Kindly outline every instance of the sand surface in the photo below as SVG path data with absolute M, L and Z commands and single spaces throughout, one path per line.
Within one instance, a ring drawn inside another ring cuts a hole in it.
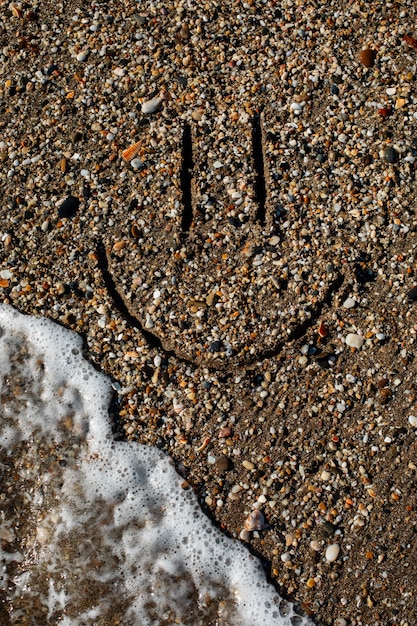
M 263 557 L 280 592 L 324 626 L 416 624 L 416 491 L 416 261 L 415 160 L 417 153 L 417 53 L 416 11 L 414 2 L 317 2 L 270 2 L 74 2 L 1 4 L 0 169 L 2 193 L 0 231 L 0 298 L 21 311 L 49 317 L 84 335 L 86 357 L 115 381 L 115 436 L 163 447 L 196 492 L 204 509 L 226 532 L 247 542 L 250 549 Z M 246 530 L 243 523 L 254 510 L 260 510 L 265 520 L 262 530 Z M 327 547 L 338 545 L 336 559 L 326 559 Z

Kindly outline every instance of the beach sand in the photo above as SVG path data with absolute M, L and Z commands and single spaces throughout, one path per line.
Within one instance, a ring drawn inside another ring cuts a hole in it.
M 1 6 L 0 149 L 2 195 L 0 233 L 0 298 L 20 311 L 48 317 L 83 335 L 86 358 L 115 381 L 114 435 L 166 449 L 212 519 L 231 537 L 239 537 L 264 560 L 279 591 L 321 625 L 410 625 L 417 622 L 414 594 L 416 585 L 416 315 L 415 158 L 417 154 L 417 54 L 416 9 L 413 2 L 304 2 L 201 2 L 37 2 Z M 265 517 L 263 530 L 246 531 L 244 522 L 255 509 Z

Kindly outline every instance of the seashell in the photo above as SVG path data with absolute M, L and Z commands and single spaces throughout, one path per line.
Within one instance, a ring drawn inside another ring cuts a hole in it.
M 60 162 L 60 169 L 63 174 L 65 174 L 67 170 L 67 160 L 66 158 L 62 158 Z
M 140 141 L 139 141 L 129 147 L 122 152 L 122 156 L 125 161 L 131 161 L 138 153 L 140 149 L 141 143 Z
M 158 111 L 160 108 L 164 99 L 163 97 L 159 96 L 157 96 L 147 101 L 142 104 L 141 109 L 142 113 L 147 114 L 151 114 Z
M 127 242 L 122 240 L 117 242 L 113 245 L 113 250 L 116 251 L 120 251 L 125 248 Z
M 138 238 L 141 236 L 141 232 L 137 224 L 133 224 L 131 228 L 131 233 L 134 238 Z
M 409 300 L 413 302 L 417 301 L 417 285 L 410 290 L 408 291 L 407 296 Z
M 369 68 L 373 66 L 375 61 L 376 55 L 376 51 L 372 49 L 366 48 L 368 49 L 363 49 L 360 51 L 359 58 L 360 62 L 366 67 Z
M 248 531 L 262 530 L 265 524 L 265 520 L 264 516 L 262 512 L 258 510 L 253 510 L 250 514 L 246 519 L 244 523 L 244 528 Z
M 18 7 L 14 6 L 12 6 L 11 9 L 12 13 L 15 17 L 20 18 L 22 17 L 22 12 Z

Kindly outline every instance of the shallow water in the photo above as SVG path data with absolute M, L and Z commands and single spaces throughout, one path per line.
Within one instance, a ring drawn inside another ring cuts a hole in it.
M 111 394 L 110 381 L 83 358 L 81 338 L 50 321 L 19 314 L 10 307 L 0 305 L 0 499 L 1 570 L 0 575 L 0 623 L 5 624 L 85 626 L 186 624 L 195 625 L 304 625 L 311 622 L 298 616 L 267 582 L 260 564 L 240 543 L 224 536 L 203 514 L 193 493 L 182 488 L 180 479 L 169 459 L 161 451 L 135 443 L 114 441 L 108 411 Z

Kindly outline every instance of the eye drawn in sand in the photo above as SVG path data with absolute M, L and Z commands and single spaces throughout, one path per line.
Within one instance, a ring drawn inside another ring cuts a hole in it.
M 317 321 L 324 306 L 340 288 L 344 279 L 340 258 L 335 261 L 331 245 L 327 255 L 324 239 L 329 233 L 316 228 L 317 207 L 310 207 L 308 195 L 300 200 L 291 195 L 291 178 L 286 172 L 300 166 L 300 158 L 273 147 L 279 145 L 272 129 L 277 127 L 273 115 L 254 115 L 251 120 L 241 120 L 241 146 L 232 145 L 221 129 L 221 120 L 178 127 L 177 155 L 176 165 L 166 177 L 165 194 L 150 203 L 135 207 L 138 220 L 116 225 L 113 238 L 102 254 L 102 266 L 108 287 L 142 328 L 166 350 L 197 364 L 222 369 L 243 365 L 277 354 L 285 342 L 300 336 Z M 138 196 L 143 196 L 146 180 L 146 167 L 138 182 Z M 138 141 L 133 147 L 134 157 L 141 152 Z M 158 150 L 161 142 L 153 140 L 154 145 Z M 122 155 L 131 156 L 128 147 Z

